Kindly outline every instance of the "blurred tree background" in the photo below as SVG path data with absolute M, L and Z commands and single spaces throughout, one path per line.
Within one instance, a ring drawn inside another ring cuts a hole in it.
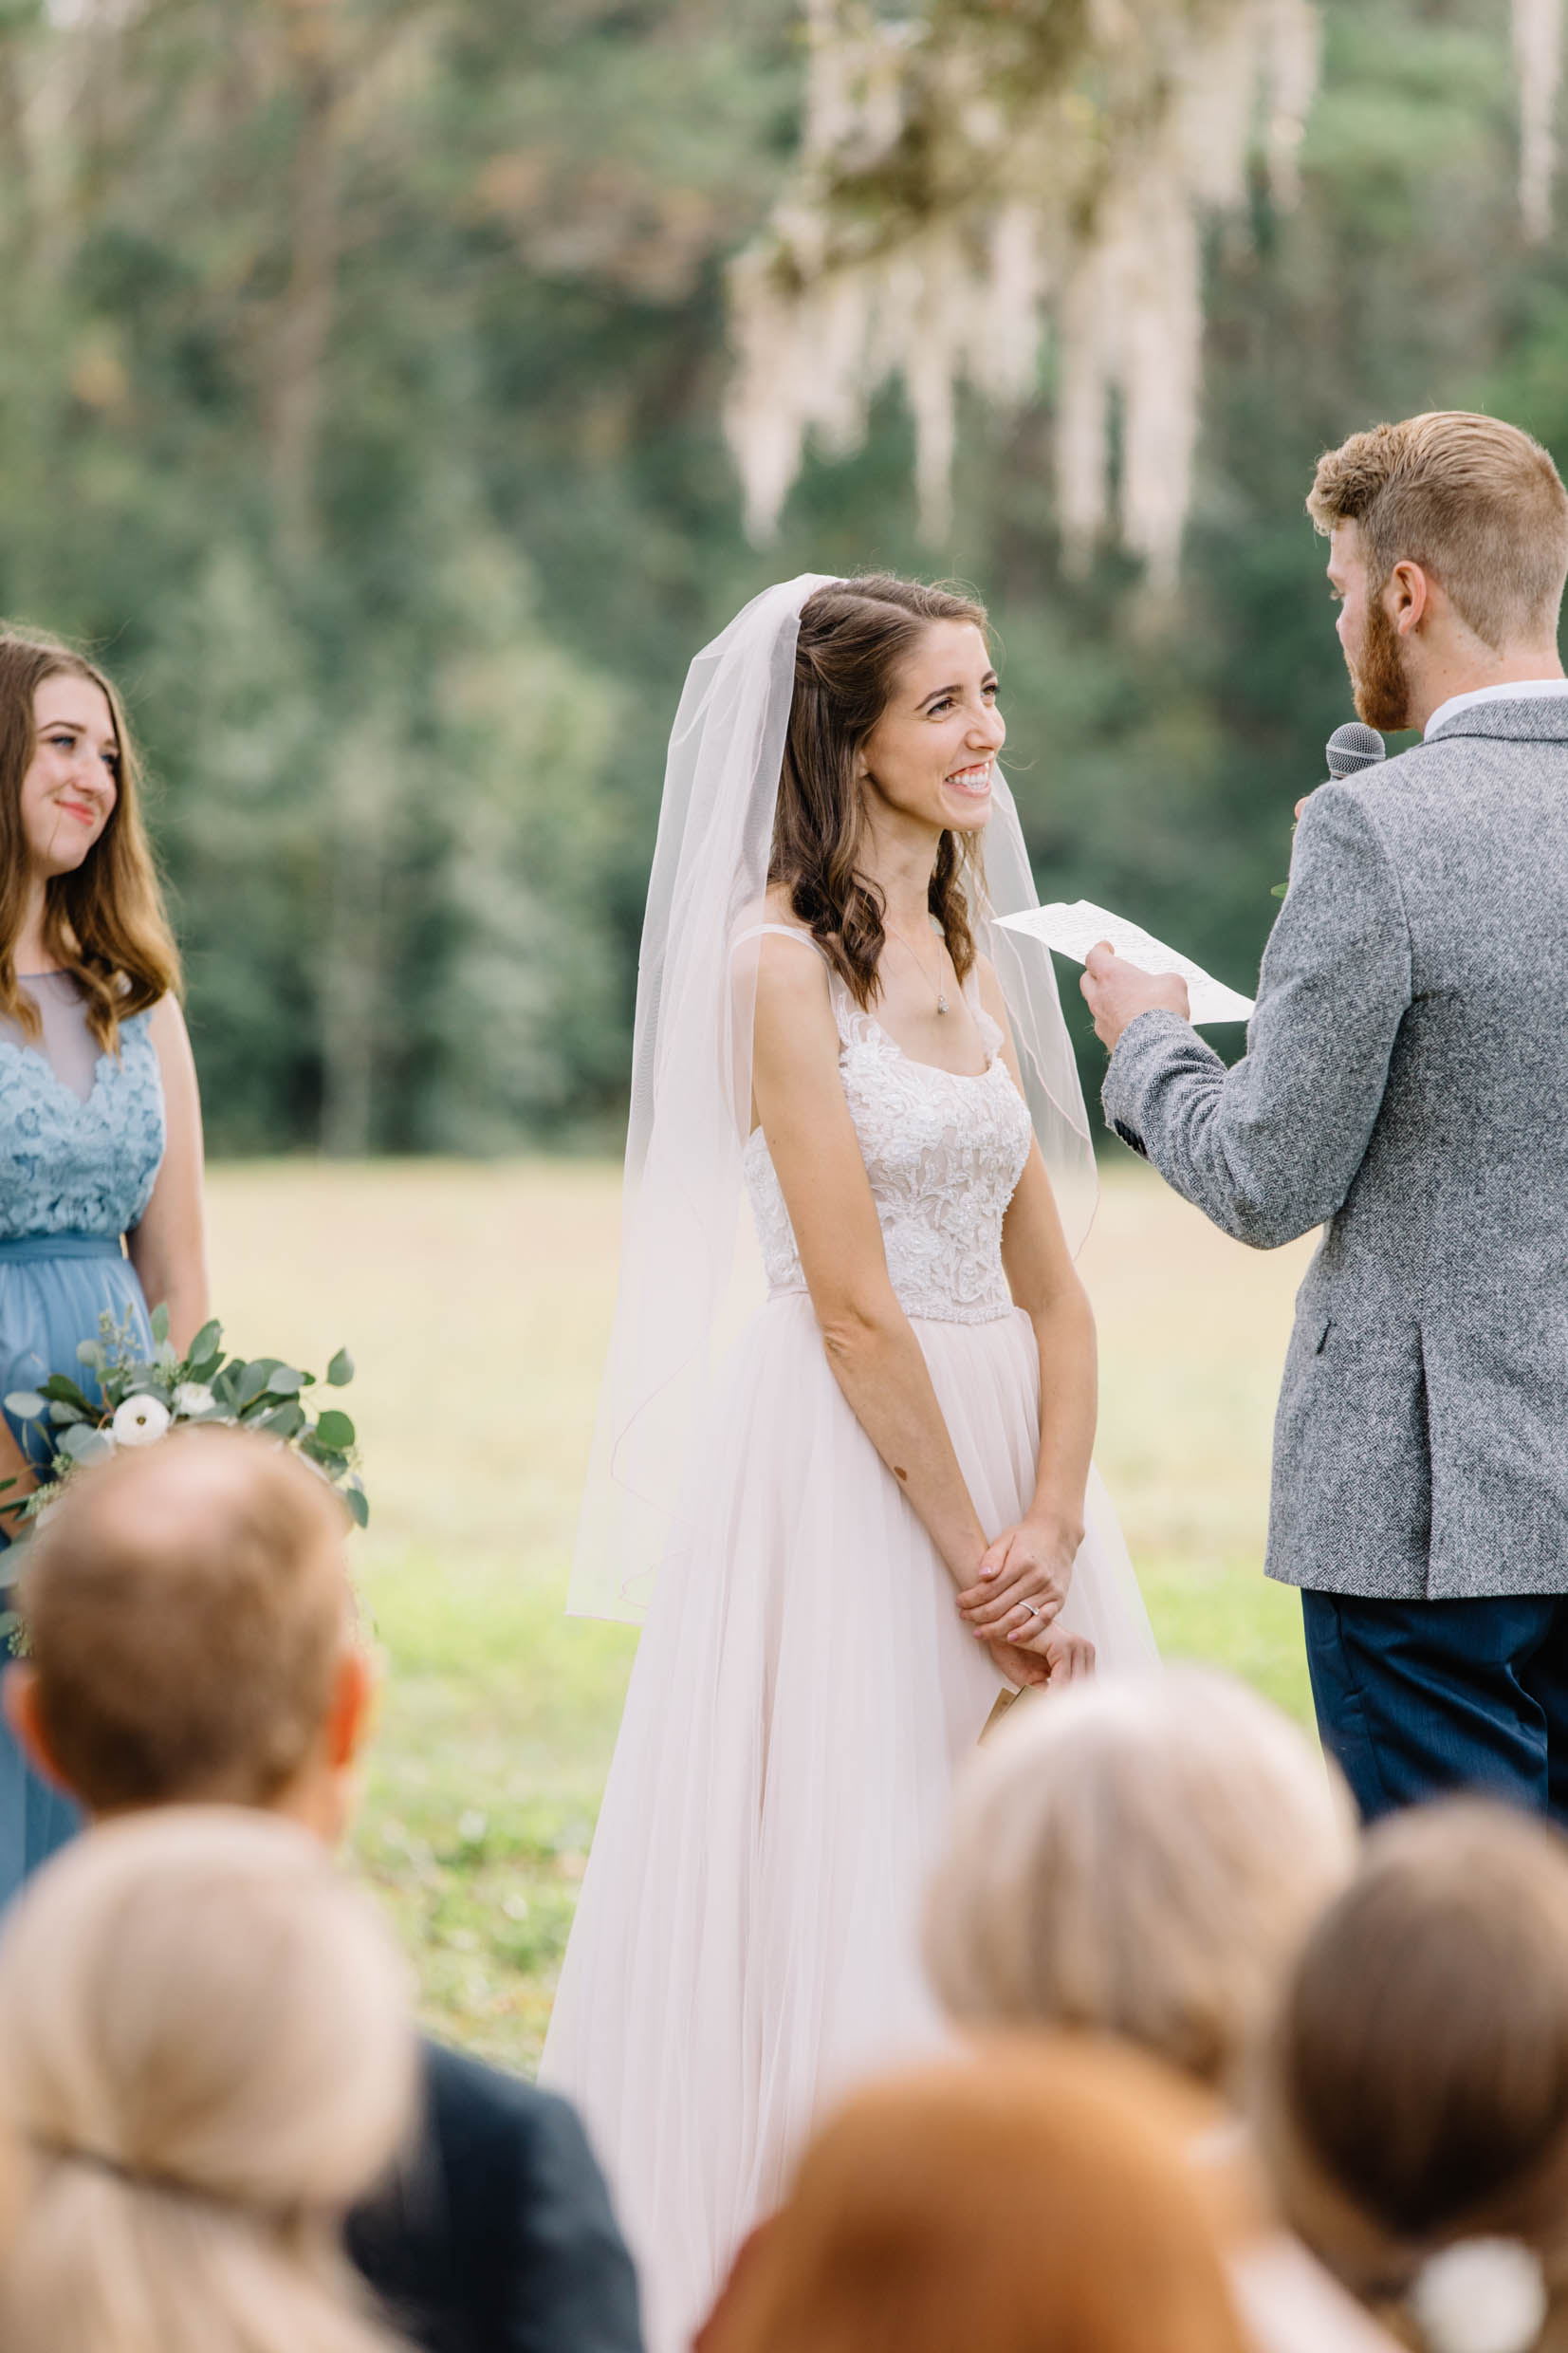
M 770 547 L 749 545 L 721 421 L 731 373 L 726 267 L 762 231 L 789 178 L 800 140 L 806 56 L 796 0 L 0 0 L 0 611 L 88 640 L 126 684 L 155 777 L 155 819 L 190 960 L 191 1014 L 215 1149 L 476 1150 L 611 1139 L 624 1088 L 637 931 L 669 723 L 689 656 L 768 578 L 887 565 L 976 583 L 1000 628 L 1012 769 L 1043 894 L 1113 903 L 1245 986 L 1271 921 L 1292 813 L 1349 701 L 1304 496 L 1317 453 L 1365 422 L 1434 405 L 1487 406 L 1529 427 L 1568 461 L 1568 259 L 1559 234 L 1530 244 L 1520 228 L 1518 109 L 1505 0 L 1322 0 L 1322 78 L 1299 153 L 1300 200 L 1282 208 L 1261 137 L 1241 203 L 1205 229 L 1203 404 L 1185 560 L 1172 594 L 1107 545 L 1087 568 L 1066 562 L 1049 444 L 1060 358 L 1046 340 L 1037 397 L 1005 413 L 959 393 L 950 524 L 940 547 L 919 537 L 910 404 L 897 385 L 878 394 L 856 454 L 810 450 Z

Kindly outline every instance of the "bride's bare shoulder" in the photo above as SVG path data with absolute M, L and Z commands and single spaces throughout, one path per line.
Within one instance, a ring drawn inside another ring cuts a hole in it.
M 737 991 L 749 997 L 755 1014 L 771 1030 L 780 1020 L 792 1029 L 802 1015 L 813 1016 L 808 1026 L 814 1029 L 817 1018 L 831 1019 L 827 964 L 809 929 L 793 915 L 786 891 L 777 887 L 751 904 L 735 927 L 731 974 Z
M 812 985 L 818 990 L 825 989 L 826 963 L 810 929 L 794 914 L 786 885 L 774 885 L 747 912 L 737 928 L 737 938 L 750 947 L 759 979 L 777 973 L 797 977 L 790 986 Z
M 794 912 L 789 884 L 779 881 L 768 887 L 761 903 L 763 920 L 771 925 L 781 926 L 809 940 L 811 936 L 809 929 Z

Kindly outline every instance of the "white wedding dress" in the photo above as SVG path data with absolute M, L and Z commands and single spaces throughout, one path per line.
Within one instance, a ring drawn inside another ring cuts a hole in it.
M 865 2070 L 931 2047 L 942 2032 L 917 1963 L 920 1890 L 943 1836 L 953 1773 L 972 1751 L 1002 1688 L 994 1663 L 958 1617 L 951 1582 L 929 1537 L 845 1401 L 826 1362 L 777 1177 L 760 1130 L 747 1146 L 745 1171 L 770 1292 L 723 1365 L 686 1472 L 685 1543 L 662 1571 L 639 1650 L 546 2044 L 541 2078 L 577 2102 L 606 2168 L 641 2272 L 650 2353 L 683 2353 L 744 2234 L 778 2199 L 820 2105 Z M 910 1059 L 832 978 L 843 1084 L 876 1203 L 889 1273 L 920 1344 L 970 1493 L 988 1531 L 1016 1523 L 1033 1496 L 1040 1430 L 1039 1360 L 1032 1325 L 1011 1303 L 1001 1261 L 1002 1220 L 1030 1149 L 1031 1123 L 971 979 L 966 992 L 990 1058 L 983 1074 L 963 1077 Z M 1085 1538 L 1061 1622 L 1094 1639 L 1101 1668 L 1146 1663 L 1154 1644 L 1105 1490 L 1091 1476 Z

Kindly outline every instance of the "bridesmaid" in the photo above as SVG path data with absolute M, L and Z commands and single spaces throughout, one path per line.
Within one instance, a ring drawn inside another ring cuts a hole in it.
M 207 1317 L 200 1109 L 194 1063 L 176 995 L 180 970 L 138 804 L 135 755 L 113 686 L 94 666 L 65 647 L 20 634 L 0 634 L 0 1399 L 61 1371 L 88 1385 L 77 1345 L 98 1338 L 101 1314 L 126 1319 L 151 1353 L 148 1302 L 168 1304 L 171 1341 L 182 1353 Z M 0 1726 L 0 1903 L 78 1825 L 74 1806 L 29 1772 L 7 1728 Z M 16 1502 L 37 1483 L 29 1454 L 39 1436 L 0 1414 L 0 1479 L 15 1479 L 0 1505 Z

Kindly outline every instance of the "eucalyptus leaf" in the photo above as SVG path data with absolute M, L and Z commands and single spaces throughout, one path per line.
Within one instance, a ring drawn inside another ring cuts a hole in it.
M 353 1484 L 343 1490 L 345 1502 L 352 1517 L 360 1529 L 367 1528 L 369 1515 L 368 1500 L 362 1489 Z
M 344 1453 L 356 1443 L 356 1429 L 352 1418 L 344 1412 L 335 1409 L 327 1409 L 321 1414 L 316 1422 L 315 1435 L 321 1445 L 336 1453 Z
M 91 1417 L 70 1402 L 55 1399 L 50 1401 L 48 1408 L 48 1419 L 55 1427 L 64 1427 L 78 1424 Z
M 303 1430 L 304 1423 L 304 1411 L 295 1400 L 286 1400 L 256 1421 L 252 1426 L 274 1434 L 286 1439 L 291 1439 Z
M 104 1351 L 101 1343 L 85 1340 L 78 1343 L 75 1353 L 78 1362 L 101 1372 L 104 1362 Z
M 353 1359 L 346 1347 L 339 1350 L 332 1359 L 326 1369 L 325 1379 L 328 1385 L 339 1386 L 348 1385 L 354 1378 L 355 1366 Z
M 187 1356 L 194 1376 L 194 1366 L 211 1359 L 215 1362 L 222 1354 L 222 1325 L 216 1319 L 211 1319 L 200 1329 L 191 1343 Z
M 151 1310 L 150 1326 L 155 1343 L 161 1344 L 168 1342 L 170 1324 L 169 1309 L 166 1302 L 160 1302 Z
M 106 1433 L 83 1424 L 76 1424 L 66 1429 L 62 1435 L 59 1445 L 59 1453 L 69 1456 L 74 1463 L 81 1465 L 107 1458 L 114 1451 L 113 1442 Z
M 75 1406 L 85 1416 L 95 1417 L 96 1409 L 79 1385 L 64 1375 L 52 1375 L 40 1385 L 43 1395 L 47 1399 Z
M 302 1377 L 297 1369 L 281 1363 L 269 1373 L 266 1383 L 268 1394 L 278 1397 L 296 1397 L 302 1385 Z
M 21 1420 L 28 1421 L 42 1419 L 46 1410 L 46 1399 L 35 1391 L 23 1390 L 9 1394 L 5 1399 L 6 1411 Z
M 267 1386 L 268 1366 L 263 1359 L 247 1364 L 242 1368 L 235 1388 L 235 1402 L 243 1410 L 261 1398 Z

